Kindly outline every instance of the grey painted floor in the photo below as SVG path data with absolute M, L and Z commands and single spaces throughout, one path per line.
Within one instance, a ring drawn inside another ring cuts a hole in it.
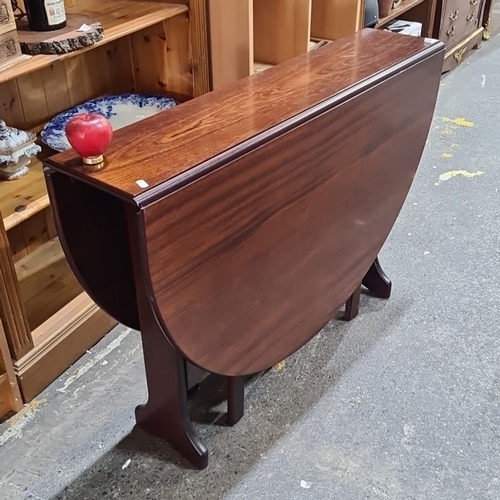
M 119 327 L 17 416 L 0 425 L 0 499 L 245 499 L 455 499 L 500 499 L 500 309 L 497 292 L 500 275 L 499 214 L 500 210 L 500 132 L 498 114 L 500 103 L 500 36 L 495 37 L 458 69 L 443 79 L 438 106 L 425 155 L 407 203 L 382 253 L 382 260 L 394 283 L 393 297 L 387 302 L 364 296 L 360 316 L 349 324 L 333 321 L 314 341 L 273 370 L 251 381 L 247 388 L 246 417 L 234 428 L 224 428 L 220 404 L 204 414 L 200 400 L 209 392 L 203 387 L 193 402 L 197 428 L 211 451 L 210 466 L 202 472 L 190 470 L 164 445 L 134 428 L 133 407 L 146 399 L 140 342 L 137 333 Z

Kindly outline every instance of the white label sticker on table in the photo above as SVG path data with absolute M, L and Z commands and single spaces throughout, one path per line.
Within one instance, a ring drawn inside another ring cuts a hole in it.
M 137 180 L 136 183 L 139 187 L 144 188 L 146 188 L 150 185 L 144 180 Z

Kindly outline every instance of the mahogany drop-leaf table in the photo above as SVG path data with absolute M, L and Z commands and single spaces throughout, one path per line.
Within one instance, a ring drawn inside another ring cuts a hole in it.
M 419 163 L 435 107 L 444 53 L 441 42 L 373 30 L 364 30 L 351 37 L 342 39 L 116 132 L 105 158 L 106 169 L 88 173 L 73 150 L 59 154 L 45 162 L 47 183 L 60 239 L 72 268 L 87 292 L 103 310 L 124 324 L 141 331 L 149 394 L 148 403 L 136 410 L 138 425 L 163 438 L 200 469 L 207 465 L 208 451 L 197 435 L 187 413 L 186 363 L 230 378 L 230 421 L 237 422 L 242 410 L 242 376 L 267 369 L 299 349 L 324 327 L 347 301 L 347 320 L 356 314 L 361 282 L 379 296 L 388 297 L 391 288 L 376 259 L 404 203 Z

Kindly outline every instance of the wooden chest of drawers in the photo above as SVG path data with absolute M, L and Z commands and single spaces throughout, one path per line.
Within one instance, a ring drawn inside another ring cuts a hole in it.
M 458 65 L 468 54 L 473 48 L 478 48 L 481 42 L 483 33 L 483 17 L 485 0 L 438 0 L 434 36 L 444 42 L 447 50 L 443 70 L 448 71 Z

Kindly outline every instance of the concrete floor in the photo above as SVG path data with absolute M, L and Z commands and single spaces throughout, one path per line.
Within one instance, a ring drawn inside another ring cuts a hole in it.
M 269 372 L 252 380 L 247 387 L 245 418 L 234 428 L 224 427 L 221 404 L 204 413 L 202 402 L 209 392 L 205 386 L 194 396 L 193 411 L 199 432 L 211 451 L 209 468 L 201 472 L 190 470 L 168 447 L 134 427 L 133 408 L 146 399 L 141 349 L 138 334 L 122 327 L 113 332 L 17 416 L 0 425 L 0 499 L 288 499 L 400 499 L 500 499 L 500 309 L 498 298 L 500 259 L 498 220 L 500 213 L 500 134 L 498 123 L 500 68 L 500 36 L 496 36 L 459 68 L 443 79 L 435 118 L 418 175 L 404 209 L 382 253 L 382 261 L 394 284 L 392 298 L 388 301 L 362 296 L 361 315 L 349 324 L 334 321 L 306 347 Z

